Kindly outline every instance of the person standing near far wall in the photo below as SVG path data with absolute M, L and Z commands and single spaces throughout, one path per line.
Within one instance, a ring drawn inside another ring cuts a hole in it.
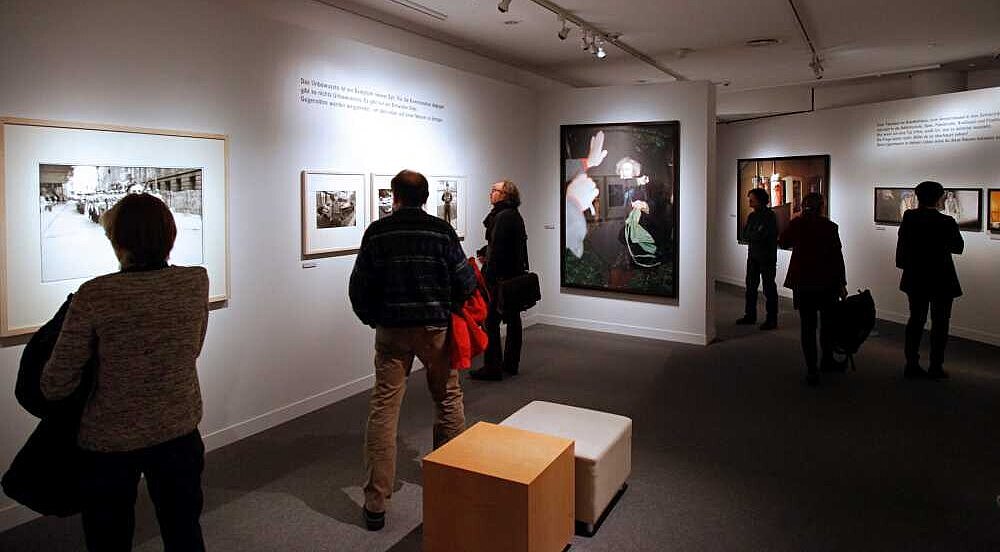
M 793 290 L 793 299 L 795 307 L 799 312 L 801 327 L 801 344 L 807 367 L 807 383 L 812 386 L 819 384 L 819 369 L 825 372 L 844 371 L 844 364 L 835 362 L 833 355 L 833 339 L 831 311 L 837 300 L 846 297 L 846 273 L 838 225 L 821 214 L 824 200 L 820 193 L 809 193 L 803 200 L 803 214 L 792 221 L 779 238 L 779 243 L 793 250 L 784 286 Z M 817 366 L 816 333 L 818 318 L 820 318 L 820 343 L 822 350 L 822 362 Z
M 528 272 L 527 238 L 524 222 L 518 210 L 520 203 L 519 189 L 512 181 L 504 180 L 493 184 L 490 191 L 490 202 L 494 207 L 483 222 L 486 229 L 487 250 L 484 274 L 490 293 L 491 300 L 486 325 L 489 342 L 484 357 L 484 366 L 470 374 L 473 379 L 495 381 L 502 379 L 504 372 L 510 375 L 518 375 L 522 338 L 522 327 L 520 311 L 501 313 L 498 308 L 499 283 L 503 280 Z M 501 348 L 500 322 L 507 325 L 506 344 Z
M 765 299 L 766 321 L 760 326 L 760 330 L 774 330 L 777 326 L 778 299 L 775 279 L 776 273 L 778 229 L 776 215 L 768 205 L 770 195 L 762 188 L 753 188 L 748 193 L 750 205 L 753 210 L 749 215 L 744 231 L 744 235 L 748 243 L 748 254 L 746 272 L 745 314 L 736 323 L 740 325 L 755 324 L 757 319 L 757 308 L 758 286 L 762 280 Z
M 905 332 L 905 360 L 904 377 L 911 379 L 929 378 L 942 379 L 949 377 L 943 368 L 944 353 L 949 331 L 949 323 L 953 301 L 962 294 L 952 255 L 963 253 L 964 242 L 955 219 L 938 211 L 937 207 L 944 193 L 943 185 L 932 181 L 924 181 L 915 188 L 919 207 L 905 213 L 899 229 L 896 254 L 896 266 L 903 270 L 899 288 L 907 295 L 910 313 Z M 926 372 L 919 366 L 919 351 L 923 330 L 927 320 L 929 307 L 932 324 L 930 335 L 930 369 Z

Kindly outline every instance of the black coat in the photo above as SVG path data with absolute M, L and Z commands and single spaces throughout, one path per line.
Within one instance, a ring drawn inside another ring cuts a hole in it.
M 484 276 L 490 285 L 495 285 L 498 281 L 522 274 L 529 270 L 527 247 L 526 243 L 527 239 L 525 225 L 515 203 L 507 201 L 503 201 L 496 204 L 484 220 L 486 231 L 485 235 L 487 243 L 487 258 L 484 271 Z
M 964 249 L 964 242 L 955 219 L 932 208 L 919 208 L 906 211 L 899 229 L 896 253 L 896 266 L 903 270 L 900 283 L 900 289 L 905 292 L 930 297 L 941 297 L 954 298 L 963 294 L 951 254 L 961 254 Z

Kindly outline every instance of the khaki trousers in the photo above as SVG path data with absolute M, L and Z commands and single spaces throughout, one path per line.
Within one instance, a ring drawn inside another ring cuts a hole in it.
M 435 404 L 435 418 L 433 430 L 434 449 L 438 448 L 462 432 L 465 426 L 463 395 L 457 370 L 451 370 L 447 328 L 421 326 L 401 328 L 377 327 L 376 332 L 375 355 L 375 385 L 371 395 L 365 440 L 365 465 L 367 480 L 364 488 L 366 508 L 372 512 L 383 512 L 391 495 L 395 479 L 396 465 L 396 442 L 399 414 L 405 391 L 407 377 L 411 371 L 414 356 L 424 363 L 428 387 Z

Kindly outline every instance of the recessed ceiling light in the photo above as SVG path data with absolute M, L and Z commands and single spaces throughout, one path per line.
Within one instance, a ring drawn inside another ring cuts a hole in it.
M 503 23 L 506 25 L 516 25 L 520 23 L 522 21 L 520 20 L 505 20 Z
M 755 48 L 758 47 L 763 47 L 774 46 L 782 43 L 781 39 L 771 38 L 758 38 L 756 39 L 751 39 L 744 42 L 746 46 Z

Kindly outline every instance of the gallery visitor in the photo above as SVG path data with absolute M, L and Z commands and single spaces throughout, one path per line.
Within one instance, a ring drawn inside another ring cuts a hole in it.
M 93 355 L 97 360 L 94 382 L 83 411 L 78 437 L 84 460 L 82 523 L 89 551 L 129 551 L 133 545 L 134 507 L 140 475 L 144 475 L 155 508 L 165 551 L 204 551 L 200 520 L 203 503 L 201 476 L 204 464 L 204 446 L 197 427 L 202 417 L 201 395 L 196 365 L 207 330 L 209 281 L 205 268 L 166 265 L 176 236 L 176 225 L 168 207 L 153 195 L 127 194 L 100 218 L 120 264 L 120 272 L 97 277 L 81 285 L 72 300 L 58 340 L 41 376 L 41 390 L 49 401 L 68 397 L 82 382 L 82 368 Z
M 519 212 L 520 196 L 517 186 L 508 179 L 492 184 L 490 191 L 491 211 L 484 220 L 485 235 L 487 243 L 485 268 L 483 274 L 488 286 L 491 299 L 486 325 L 489 342 L 484 357 L 484 366 L 470 373 L 473 379 L 494 381 L 502 379 L 504 373 L 511 375 L 518 375 L 522 341 L 522 326 L 520 310 L 508 309 L 505 313 L 499 310 L 499 285 L 501 281 L 528 272 L 527 236 L 524 221 Z M 500 323 L 506 324 L 507 328 L 505 343 L 501 343 Z
M 763 188 L 754 188 L 747 193 L 751 209 L 743 233 L 748 245 L 745 281 L 746 285 L 744 314 L 736 323 L 742 325 L 756 324 L 757 317 L 758 286 L 763 283 L 766 317 L 765 322 L 760 326 L 760 330 L 774 330 L 777 326 L 778 296 L 775 282 L 777 259 L 777 241 L 778 237 L 777 218 L 774 212 L 769 206 L 769 194 Z
M 477 288 L 476 277 L 464 254 L 455 231 L 449 223 L 422 210 L 429 194 L 428 182 L 422 174 L 404 169 L 392 179 L 393 214 L 372 222 L 365 232 L 350 279 L 349 294 L 354 312 L 363 323 L 375 328 L 375 384 L 371 395 L 365 438 L 365 471 L 363 518 L 368 530 L 379 530 L 385 525 L 385 513 L 395 482 L 397 425 L 406 384 L 415 356 L 423 363 L 430 393 L 435 404 L 433 446 L 438 448 L 463 431 L 465 424 L 463 398 L 458 372 L 451 368 L 448 333 L 451 316 Z
M 909 318 L 906 326 L 904 351 L 905 355 L 904 377 L 912 379 L 926 378 L 943 379 L 949 377 L 943 368 L 944 353 L 948 338 L 950 317 L 954 299 L 963 295 L 952 255 L 964 252 L 964 242 L 957 223 L 953 217 L 939 212 L 937 208 L 944 194 L 943 185 L 932 181 L 923 181 L 915 189 L 919 208 L 906 212 L 899 228 L 896 255 L 896 266 L 902 270 L 900 289 L 907 295 L 909 306 Z M 929 307 L 931 320 L 929 369 L 925 372 L 919 364 L 919 351 L 923 331 L 928 315 Z
M 824 203 L 823 195 L 813 192 L 803 197 L 803 214 L 793 219 L 779 237 L 779 245 L 793 250 L 784 285 L 793 290 L 793 305 L 799 312 L 801 328 L 801 343 L 807 370 L 806 382 L 810 385 L 819 385 L 819 372 L 843 371 L 845 364 L 834 361 L 833 346 L 832 308 L 838 300 L 846 297 L 846 273 L 838 225 L 821 214 Z M 816 331 L 818 318 L 822 361 L 817 365 Z

